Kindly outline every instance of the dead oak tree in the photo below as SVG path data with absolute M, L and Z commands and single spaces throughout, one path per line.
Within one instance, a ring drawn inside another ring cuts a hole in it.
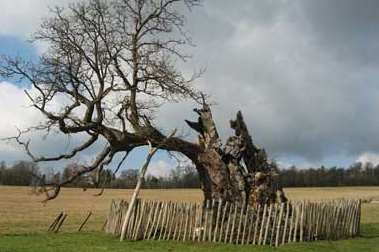
M 54 161 L 73 158 L 79 153 L 91 147 L 101 140 L 106 142 L 107 146 L 99 153 L 92 164 L 82 166 L 68 179 L 60 183 L 42 184 L 52 188 L 52 192 L 48 192 L 48 200 L 56 197 L 61 187 L 88 173 L 96 171 L 100 174 L 103 168 L 114 160 L 115 154 L 125 153 L 125 156 L 137 147 L 151 145 L 167 151 L 180 153 L 192 160 L 199 174 L 205 199 L 221 198 L 233 202 L 250 201 L 263 203 L 275 200 L 278 188 L 275 179 L 275 165 L 268 161 L 264 150 L 257 147 L 253 143 L 240 111 L 230 125 L 235 130 L 235 135 L 229 138 L 224 146 L 221 142 L 212 115 L 211 110 L 204 97 L 192 84 L 197 75 L 188 78 L 174 65 L 177 59 L 185 60 L 187 56 L 183 52 L 183 47 L 189 44 L 190 40 L 184 31 L 185 19 L 180 11 L 185 7 L 190 9 L 199 4 L 199 0 L 89 0 L 71 5 L 67 8 L 57 8 L 53 10 L 53 15 L 42 23 L 41 28 L 35 35 L 34 40 L 48 42 L 48 51 L 42 55 L 37 63 L 26 62 L 19 58 L 2 57 L 0 75 L 7 78 L 22 78 L 31 84 L 33 92 L 25 91 L 33 106 L 45 116 L 46 120 L 44 124 L 23 131 L 13 139 L 23 146 L 30 157 L 36 162 Z M 199 117 L 196 122 L 187 121 L 188 125 L 199 134 L 198 143 L 191 142 L 179 137 L 169 138 L 153 124 L 155 113 L 161 104 L 169 102 L 177 102 L 183 99 L 190 99 L 197 102 L 201 108 L 195 110 Z M 56 128 L 63 134 L 76 136 L 85 134 L 88 139 L 68 153 L 50 157 L 38 156 L 32 152 L 29 141 L 24 140 L 23 133 L 35 130 L 49 131 Z M 61 104 L 59 110 L 51 109 L 51 104 Z

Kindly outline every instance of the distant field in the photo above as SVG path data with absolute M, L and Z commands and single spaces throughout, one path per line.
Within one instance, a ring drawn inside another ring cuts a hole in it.
M 108 190 L 100 197 L 93 196 L 97 190 L 64 189 L 58 198 L 44 205 L 40 203 L 43 198 L 32 194 L 30 188 L 24 187 L 0 187 L 0 252 L 61 252 L 130 251 L 148 252 L 155 251 L 189 251 L 193 252 L 206 251 L 221 252 L 234 250 L 256 252 L 264 251 L 271 252 L 277 251 L 300 252 L 322 251 L 326 252 L 337 251 L 349 252 L 358 251 L 372 251 L 379 252 L 379 203 L 363 203 L 362 224 L 362 236 L 358 238 L 340 241 L 324 241 L 308 243 L 298 243 L 286 245 L 276 249 L 268 247 L 231 245 L 208 243 L 184 243 L 169 241 L 159 241 L 119 242 L 117 238 L 106 235 L 100 230 L 105 218 L 111 199 L 118 198 L 129 198 L 132 190 Z M 337 188 L 291 188 L 285 190 L 291 200 L 317 200 L 343 198 L 361 198 L 367 200 L 379 200 L 379 187 L 341 187 Z M 201 191 L 192 189 L 172 189 L 170 190 L 143 190 L 141 197 L 148 199 L 154 199 L 199 202 L 202 198 Z M 68 218 L 59 234 L 47 234 L 46 230 L 49 224 L 60 211 L 68 212 Z M 95 213 L 82 233 L 75 232 L 89 211 Z
M 111 199 L 115 199 L 122 198 L 127 199 L 130 197 L 132 190 L 118 189 L 110 189 L 105 191 L 101 197 L 92 196 L 99 191 L 92 189 L 84 192 L 82 189 L 70 188 L 63 189 L 58 198 L 44 205 L 40 203 L 43 197 L 31 194 L 31 189 L 27 187 L 10 187 L 0 186 L 0 234 L 30 233 L 41 232 L 45 231 L 49 224 L 60 211 L 65 211 L 68 215 L 67 221 L 63 227 L 62 231 L 69 232 L 75 231 L 83 218 L 87 215 L 88 211 L 92 211 L 94 215 L 91 218 L 86 229 L 92 231 L 99 231 L 105 218 Z M 339 187 L 337 188 L 289 188 L 285 190 L 288 196 L 292 200 L 316 200 L 342 198 L 358 198 L 379 200 L 379 187 Z M 170 189 L 166 190 L 143 190 L 141 196 L 147 199 L 155 199 L 179 201 L 201 201 L 202 197 L 201 191 L 196 189 Z M 379 204 L 364 204 L 362 223 L 379 223 Z

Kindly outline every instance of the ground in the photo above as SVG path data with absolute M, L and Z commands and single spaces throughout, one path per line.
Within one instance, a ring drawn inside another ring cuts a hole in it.
M 35 251 L 41 252 L 48 251 L 68 251 L 153 251 L 228 251 L 235 249 L 242 251 L 339 251 L 347 252 L 352 251 L 379 251 L 379 203 L 364 203 L 362 210 L 362 237 L 343 241 L 327 242 L 329 241 L 286 245 L 278 249 L 266 247 L 239 246 L 205 243 L 185 243 L 153 241 L 133 242 L 125 242 L 121 243 L 115 238 L 104 234 L 100 231 L 109 205 L 112 198 L 128 198 L 131 194 L 131 190 L 108 190 L 100 197 L 93 196 L 98 192 L 96 190 L 64 189 L 59 198 L 44 205 L 40 203 L 42 197 L 31 194 L 30 188 L 24 187 L 0 187 L 0 252 Z M 337 188 L 291 188 L 285 190 L 291 200 L 315 200 L 341 198 L 362 198 L 366 200 L 379 200 L 379 187 L 341 187 Z M 143 190 L 142 198 L 185 201 L 200 201 L 202 197 L 200 190 L 184 189 L 172 189 L 170 190 Z M 69 215 L 60 234 L 46 234 L 46 228 L 60 211 L 65 211 Z M 77 234 L 76 230 L 87 214 L 91 210 L 93 214 L 83 232 Z

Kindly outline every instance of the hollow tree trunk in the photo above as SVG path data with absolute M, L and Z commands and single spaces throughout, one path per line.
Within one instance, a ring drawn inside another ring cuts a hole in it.
M 199 133 L 199 143 L 201 150 L 197 155 L 190 157 L 196 166 L 201 182 L 205 200 L 218 199 L 220 198 L 230 202 L 246 202 L 252 205 L 261 204 L 278 201 L 286 201 L 284 194 L 278 183 L 278 176 L 276 167 L 274 163 L 268 161 L 265 151 L 254 145 L 245 123 L 241 112 L 238 112 L 235 120 L 230 120 L 230 125 L 234 132 L 234 136 L 229 137 L 224 146 L 219 138 L 209 105 L 204 103 L 202 109 L 197 109 L 193 110 L 199 115 L 197 122 L 186 121 L 188 125 Z

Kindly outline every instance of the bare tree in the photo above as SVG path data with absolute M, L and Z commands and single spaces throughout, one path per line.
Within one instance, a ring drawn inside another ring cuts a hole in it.
M 108 145 L 100 152 L 92 164 L 82 166 L 69 178 L 59 183 L 43 183 L 54 190 L 48 195 L 48 199 L 56 198 L 60 188 L 80 177 L 95 170 L 100 174 L 104 167 L 112 162 L 116 153 L 124 153 L 125 157 L 136 147 L 145 146 L 149 143 L 154 147 L 183 154 L 194 163 L 199 174 L 205 199 L 223 198 L 229 201 L 243 201 L 251 199 L 260 184 L 270 187 L 270 195 L 254 201 L 275 200 L 276 188 L 273 181 L 274 165 L 268 161 L 265 152 L 254 145 L 249 134 L 241 113 L 237 113 L 237 119 L 231 122 L 231 126 L 235 131 L 235 136 L 229 138 L 224 147 L 219 138 L 210 108 L 204 97 L 192 84 L 197 75 L 187 78 L 175 65 L 176 60 L 185 60 L 187 56 L 183 52 L 183 46 L 190 44 L 190 40 L 184 31 L 185 18 L 180 11 L 185 7 L 192 8 L 200 3 L 199 0 L 89 0 L 71 5 L 67 8 L 54 8 L 53 17 L 46 19 L 35 36 L 35 40 L 47 42 L 49 49 L 35 64 L 16 58 L 3 57 L 0 73 L 5 78 L 20 77 L 31 83 L 36 93 L 25 91 L 34 107 L 46 117 L 46 121 L 43 125 L 23 131 L 13 139 L 25 148 L 26 152 L 35 162 L 54 161 L 73 158 L 79 153 L 96 144 L 102 138 Z M 186 121 L 199 135 L 198 143 L 188 141 L 179 137 L 168 138 L 155 124 L 156 112 L 159 106 L 167 102 L 176 102 L 183 99 L 190 99 L 198 103 L 201 108 L 195 110 L 199 117 L 197 122 Z M 42 130 L 49 131 L 56 128 L 63 134 L 71 135 L 86 134 L 88 139 L 70 152 L 52 157 L 37 156 L 29 147 L 29 141 L 23 140 L 23 133 L 33 130 Z M 51 109 L 49 105 L 55 102 L 62 105 L 58 111 Z

